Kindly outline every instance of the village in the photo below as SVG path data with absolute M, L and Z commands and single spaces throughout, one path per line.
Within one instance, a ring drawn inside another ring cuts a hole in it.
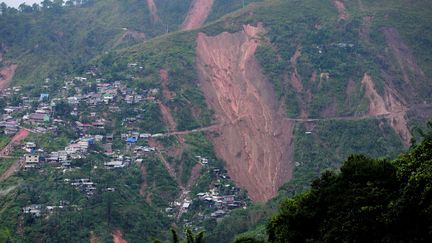
M 149 145 L 149 140 L 174 135 L 176 131 L 167 132 L 162 129 L 154 129 L 155 126 L 145 126 L 153 121 L 143 111 L 161 101 L 161 91 L 157 86 L 145 89 L 128 87 L 125 82 L 120 81 L 108 82 L 91 70 L 84 75 L 66 78 L 61 85 L 47 78 L 42 87 L 31 91 L 34 96 L 28 96 L 30 87 L 20 86 L 11 87 L 0 92 L 3 114 L 0 118 L 0 129 L 5 136 L 12 137 L 24 130 L 38 136 L 53 137 L 52 141 L 48 141 L 48 146 L 55 142 L 56 136 L 64 136 L 65 131 L 72 135 L 67 138 L 67 143 L 62 146 L 51 146 L 45 147 L 35 141 L 24 139 L 12 145 L 19 148 L 4 150 L 3 156 L 18 155 L 18 168 L 24 171 L 37 171 L 46 166 L 53 168 L 66 176 L 72 171 L 79 170 L 89 155 L 100 154 L 105 159 L 100 163 L 89 161 L 93 170 L 99 167 L 108 170 L 126 170 L 134 164 L 141 164 L 146 157 L 158 153 L 158 149 Z M 186 225 L 197 220 L 222 219 L 231 209 L 246 207 L 250 201 L 246 195 L 230 181 L 226 171 L 222 169 L 214 167 L 208 159 L 197 155 L 195 159 L 210 173 L 214 180 L 209 191 L 205 191 L 194 195 L 190 192 L 178 201 L 170 202 L 164 211 L 167 216 L 179 220 L 184 214 L 188 219 L 183 220 Z M 116 187 L 99 188 L 93 178 L 71 178 L 65 178 L 63 183 L 73 188 L 89 199 L 99 191 L 116 193 Z M 56 206 L 33 204 L 23 206 L 22 212 L 37 217 L 48 214 L 54 210 L 66 208 L 62 203 Z M 135 63 L 129 63 L 128 68 L 133 70 L 141 68 Z M 199 128 L 189 132 L 200 132 Z

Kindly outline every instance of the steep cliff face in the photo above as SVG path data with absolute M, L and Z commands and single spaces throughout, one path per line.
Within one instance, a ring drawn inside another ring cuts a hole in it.
M 217 154 L 226 161 L 229 174 L 236 182 L 247 190 L 251 198 L 255 201 L 265 201 L 276 195 L 278 188 L 292 177 L 292 142 L 293 124 L 285 120 L 283 111 L 275 98 L 276 96 L 271 85 L 262 74 L 254 56 L 256 49 L 260 43 L 257 35 L 264 30 L 261 26 L 255 27 L 248 25 L 239 32 L 233 34 L 224 32 L 216 36 L 208 36 L 202 33 L 198 34 L 197 43 L 197 63 L 201 86 L 208 103 L 215 111 L 217 121 L 223 125 L 219 132 L 219 136 L 214 136 L 213 141 Z

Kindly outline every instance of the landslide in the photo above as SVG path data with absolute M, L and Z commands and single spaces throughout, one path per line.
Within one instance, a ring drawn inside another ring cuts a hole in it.
M 6 64 L 5 66 L 1 67 L 0 68 L 0 90 L 2 90 L 8 87 L 13 78 L 15 74 L 16 68 L 17 70 L 17 65 L 15 64 Z
M 389 118 L 390 125 L 401 138 L 405 145 L 409 146 L 411 138 L 411 134 L 409 128 L 406 113 L 408 109 L 404 104 L 401 97 L 396 90 L 391 88 L 387 84 L 385 87 L 384 96 L 379 95 L 375 87 L 372 77 L 365 73 L 361 84 L 365 87 L 365 94 L 369 102 L 369 108 L 368 115 L 373 116 L 387 115 Z
M 202 26 L 202 25 L 206 20 L 212 8 L 214 0 L 193 0 L 193 1 L 190 8 L 188 13 L 181 27 L 182 30 L 189 30 L 198 28 Z
M 123 237 L 123 232 L 122 234 L 121 230 L 117 229 L 112 232 L 112 234 L 114 243 L 127 243 L 127 242 Z
M 216 152 L 227 164 L 227 170 L 235 182 L 246 189 L 253 201 L 265 201 L 275 196 L 279 187 L 290 179 L 292 175 L 292 154 L 293 130 L 294 124 L 286 120 L 283 110 L 276 100 L 276 96 L 272 86 L 260 71 L 260 67 L 254 55 L 256 50 L 260 43 L 258 34 L 265 30 L 260 26 L 256 27 L 249 25 L 244 25 L 242 31 L 235 33 L 224 32 L 216 36 L 208 36 L 203 33 L 199 33 L 197 39 L 197 55 L 196 59 L 200 85 L 210 107 L 215 110 L 216 120 L 221 124 L 225 125 L 220 127 L 219 135 L 212 138 Z
M 155 0 L 147 0 L 147 5 L 151 15 L 152 19 L 153 22 L 157 22 L 161 20 L 160 19 L 157 12 L 157 7 L 154 1 Z
M 339 15 L 339 20 L 348 20 L 349 16 L 346 10 L 346 8 L 343 0 L 334 0 L 333 2 L 338 11 Z

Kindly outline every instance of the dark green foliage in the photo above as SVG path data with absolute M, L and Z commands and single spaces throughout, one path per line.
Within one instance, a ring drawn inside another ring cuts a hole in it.
M 340 173 L 325 172 L 319 180 L 313 181 L 311 190 L 292 199 L 288 199 L 283 202 L 279 211 L 271 220 L 267 226 L 270 242 L 301 242 L 305 241 L 344 242 L 383 242 L 405 241 L 426 242 L 432 239 L 431 229 L 432 181 L 432 141 L 430 137 L 432 130 L 430 130 L 422 143 L 413 147 L 410 151 L 392 162 L 385 160 L 377 160 L 362 156 L 351 156 L 340 169 Z

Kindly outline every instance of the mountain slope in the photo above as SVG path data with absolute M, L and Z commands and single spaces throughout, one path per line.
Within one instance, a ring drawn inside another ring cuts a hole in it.
M 145 100 L 133 105 L 122 100 L 113 105 L 88 107 L 84 104 L 65 105 L 66 114 L 58 117 L 68 122 L 58 132 L 30 137 L 47 148 L 64 145 L 80 136 L 76 131 L 77 121 L 84 124 L 98 118 L 107 120 L 104 135 L 113 134 L 118 140 L 111 144 L 113 148 L 127 154 L 132 152 L 122 135 L 134 132 L 157 135 L 139 144 L 155 148 L 154 154 L 146 155 L 141 163 L 134 163 L 123 171 L 108 171 L 101 169 L 109 157 L 97 154 L 103 148 L 96 148 L 89 158 L 76 161 L 83 168 L 63 176 L 48 165 L 43 170 L 16 174 L 1 186 L 8 193 L 1 212 L 3 220 L 0 225 L 24 240 L 32 238 L 45 240 L 66 239 L 72 233 L 76 242 L 96 235 L 104 241 L 123 238 L 130 241 L 148 240 L 151 236 L 160 236 L 172 223 L 181 228 L 186 225 L 208 230 L 208 242 L 230 242 L 236 234 L 254 227 L 273 211 L 277 201 L 284 195 L 292 196 L 307 189 L 311 181 L 326 170 L 338 168 L 351 153 L 365 153 L 377 157 L 394 157 L 410 145 L 411 127 L 423 123 L 432 115 L 430 78 L 432 74 L 431 49 L 432 33 L 426 23 L 431 21 L 430 1 L 386 0 L 379 2 L 369 0 L 350 1 L 292 0 L 245 1 L 251 4 L 241 10 L 242 1 L 171 1 L 165 0 L 143 1 L 94 1 L 85 6 L 14 15 L 0 16 L 2 35 L 2 79 L 12 85 L 22 84 L 25 95 L 38 99 L 41 93 L 49 92 L 53 99 L 69 98 L 80 92 L 87 95 L 98 91 L 101 82 L 108 86 L 126 86 L 116 93 L 145 94 Z M 33 203 L 55 203 L 66 197 L 83 212 L 71 208 L 46 220 L 16 217 L 20 208 Z M 199 196 L 216 190 L 224 192 L 223 196 L 235 195 L 246 209 L 220 211 L 203 201 Z M 100 187 L 94 198 L 87 198 L 66 185 L 58 186 L 60 180 L 92 176 Z M 59 230 L 49 237 L 47 225 L 59 225 Z M 270 201 L 252 208 L 248 196 L 254 201 Z M 69 91 L 58 91 L 71 82 L 77 86 Z M 42 87 L 36 86 L 48 76 L 53 80 Z M 23 182 L 16 190 L 9 191 L 9 185 Z M 70 118 L 75 108 L 80 112 L 78 117 Z M 103 190 L 114 186 L 118 187 L 115 193 Z M 236 185 L 246 190 L 247 196 Z M 99 134 L 91 129 L 91 135 Z M 184 211 L 183 205 L 191 207 Z M 43 192 L 39 198 L 33 196 Z

